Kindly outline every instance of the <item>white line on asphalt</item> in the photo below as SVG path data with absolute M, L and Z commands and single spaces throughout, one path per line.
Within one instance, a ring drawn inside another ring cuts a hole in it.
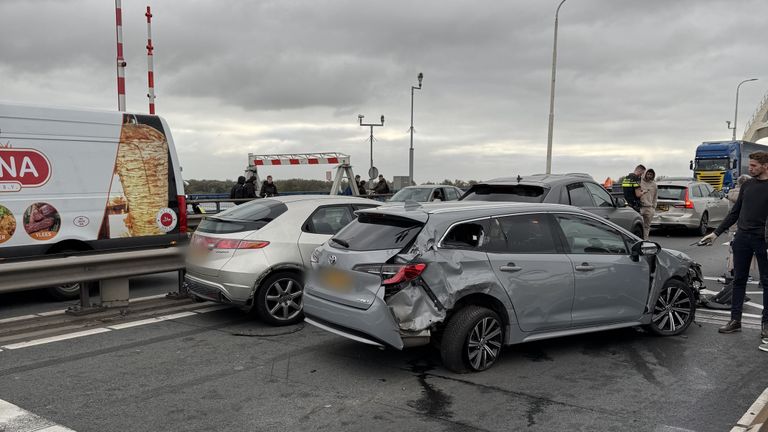
M 166 298 L 167 294 L 157 294 L 159 295 L 154 295 L 142 297 L 140 297 L 133 299 L 129 299 L 130 304 L 131 303 L 140 302 L 150 300 L 162 298 Z
M 708 317 L 704 317 L 696 316 L 696 322 L 702 323 L 706 323 L 720 325 L 727 323 L 729 319 L 724 317 L 723 319 Z M 747 328 L 749 329 L 760 330 L 762 326 L 758 323 L 751 323 L 743 321 L 742 324 L 742 328 Z
M 148 319 L 118 324 L 106 327 L 108 329 L 114 330 L 118 330 L 128 328 L 170 320 L 196 315 L 196 312 L 183 312 L 179 313 L 151 318 Z
M 717 277 L 705 276 L 702 278 L 706 280 L 717 281 L 723 283 L 725 282 L 724 278 L 720 277 Z M 758 284 L 760 283 L 757 281 L 748 281 L 747 284 L 759 285 Z
M 712 313 L 720 315 L 730 315 L 730 311 L 726 310 L 708 309 L 697 309 L 697 313 L 701 312 Z M 745 317 L 752 318 L 761 319 L 762 316 L 757 314 L 743 313 L 742 316 Z
M 204 313 L 233 308 L 232 307 L 234 306 L 226 305 L 220 305 L 216 306 L 213 306 L 201 309 L 192 310 L 194 311 L 192 312 L 200 313 Z
M 17 343 L 3 346 L 3 349 L 11 350 L 44 344 L 86 336 L 100 333 L 109 332 L 110 330 L 106 328 L 96 328 L 88 330 L 66 334 Z
M 744 302 L 745 305 L 751 306 L 761 310 L 763 310 L 763 305 L 750 301 Z M 707 289 L 702 289 L 701 292 L 707 294 L 718 294 L 716 293 L 718 292 Z
M 44 317 L 47 316 L 62 315 L 66 313 L 66 310 L 58 310 L 54 311 L 44 312 L 36 314 L 38 316 Z
M 96 334 L 145 325 L 206 313 L 233 308 L 229 305 L 217 305 L 204 308 L 156 317 L 102 327 L 51 337 L 32 340 L 3 346 L 0 346 L 0 353 L 4 350 L 11 350 L 44 344 Z M 36 317 L 33 315 L 23 316 L 8 320 L 14 321 Z
M 38 316 L 34 315 L 24 315 L 22 316 L 12 317 L 10 318 L 0 319 L 0 324 L 1 324 L 18 321 L 23 320 L 36 318 Z
M 766 388 L 737 423 L 731 430 L 732 432 L 737 431 L 743 431 L 748 430 L 759 414 L 765 409 L 768 404 L 768 388 Z
M 0 399 L 0 431 L 29 432 L 74 432 L 73 430 L 62 426 L 38 416 L 15 405 Z

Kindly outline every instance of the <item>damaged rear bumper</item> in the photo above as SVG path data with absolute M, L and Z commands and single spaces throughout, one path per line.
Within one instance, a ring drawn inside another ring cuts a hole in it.
M 389 346 L 400 350 L 406 347 L 428 344 L 431 336 L 429 330 L 414 332 L 401 332 L 388 306 L 383 299 L 377 297 L 369 308 L 364 310 L 329 301 L 311 294 L 311 289 L 305 290 L 303 310 L 306 322 L 327 331 L 360 342 L 377 346 Z

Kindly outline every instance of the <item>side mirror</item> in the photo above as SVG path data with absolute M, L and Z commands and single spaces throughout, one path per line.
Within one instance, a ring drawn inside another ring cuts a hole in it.
M 689 162 L 689 169 L 692 170 L 693 170 L 693 162 L 691 159 Z
M 639 241 L 632 245 L 631 250 L 632 256 L 651 256 L 656 255 L 661 251 L 661 247 L 658 243 L 647 241 Z
M 627 207 L 628 205 L 624 197 L 622 196 L 615 196 L 613 197 L 616 207 L 619 208 Z

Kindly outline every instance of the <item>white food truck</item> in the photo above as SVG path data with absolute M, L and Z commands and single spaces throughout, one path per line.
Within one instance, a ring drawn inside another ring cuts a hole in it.
M 170 131 L 165 121 L 157 116 L 106 111 L 55 108 L 0 103 L 0 266 L 16 260 L 95 251 L 169 246 L 186 239 L 186 208 L 180 168 Z M 78 284 L 51 288 L 51 294 L 61 299 L 78 297 Z

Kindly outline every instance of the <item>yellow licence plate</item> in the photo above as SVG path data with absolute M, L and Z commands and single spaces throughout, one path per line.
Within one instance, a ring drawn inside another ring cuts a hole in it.
M 352 281 L 350 276 L 345 272 L 338 270 L 325 270 L 322 274 L 321 279 L 324 286 L 330 289 L 341 292 L 349 292 L 352 287 Z
M 667 204 L 658 204 L 657 206 L 657 210 L 660 211 L 668 211 L 669 209 L 669 205 Z

